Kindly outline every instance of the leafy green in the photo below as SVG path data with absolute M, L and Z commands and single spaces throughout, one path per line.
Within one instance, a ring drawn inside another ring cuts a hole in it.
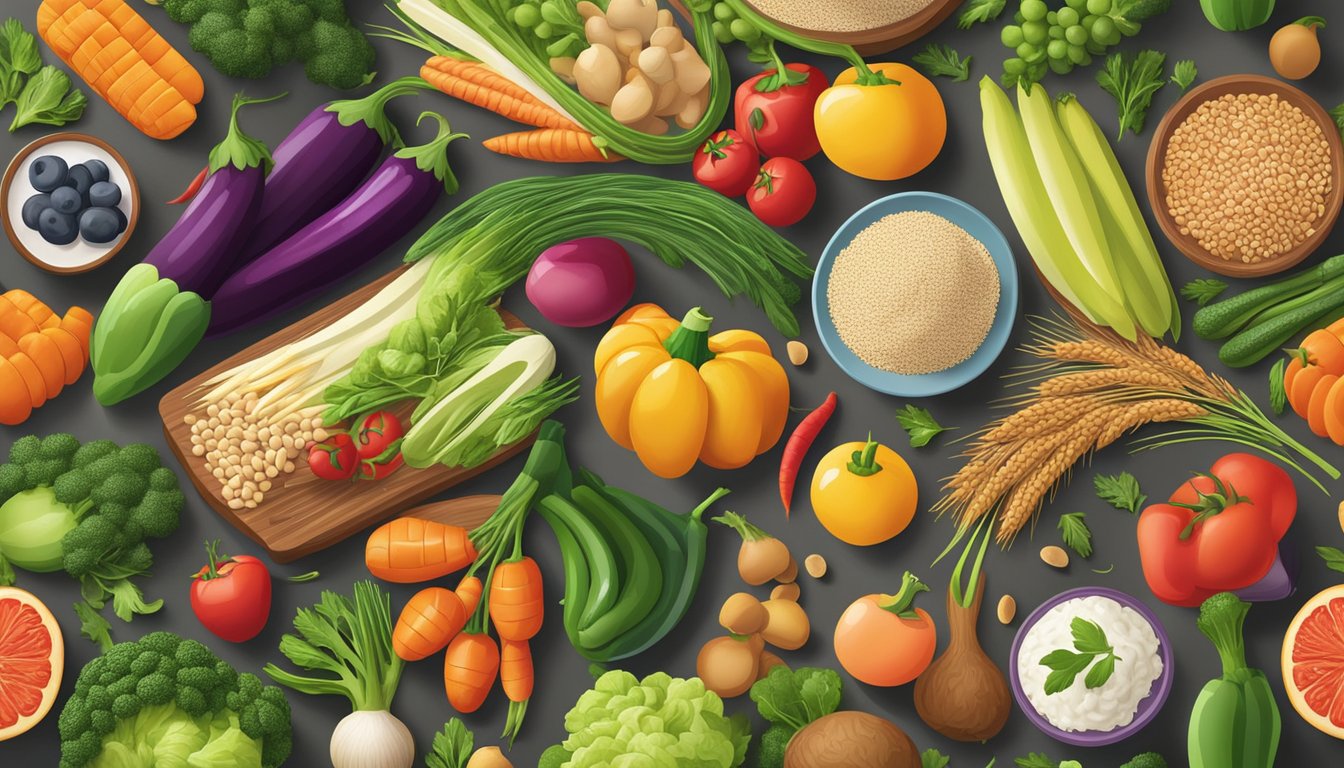
M 60 126 L 79 120 L 88 102 L 80 89 L 72 89 L 70 80 L 65 72 L 51 65 L 43 67 L 28 79 L 16 101 L 16 113 L 9 129 L 11 133 L 26 125 L 33 124 Z
M 972 57 L 968 56 L 963 59 L 957 51 L 947 45 L 939 43 L 929 43 L 924 50 L 912 56 L 913 62 L 931 76 L 943 76 L 952 78 L 954 82 L 960 82 L 968 79 Z
M 1281 415 L 1285 412 L 1287 405 L 1287 395 L 1284 382 L 1286 363 L 1286 359 L 1279 359 L 1272 367 L 1269 374 L 1269 398 L 1271 407 L 1275 415 Z
M 1344 134 L 1344 104 L 1341 104 L 1329 110 L 1329 114 L 1335 122 L 1337 127 Z
M 1019 757 L 1014 760 L 1015 765 L 1019 768 L 1059 768 L 1058 764 L 1042 753 L 1036 753 L 1034 752 L 1025 757 Z
M 1075 512 L 1061 515 L 1058 524 L 1058 529 L 1065 544 L 1080 556 L 1084 558 L 1090 557 L 1093 551 L 1091 532 L 1085 521 L 1085 512 Z
M 472 754 L 474 745 L 474 736 L 458 718 L 452 718 L 447 722 L 442 730 L 434 736 L 430 753 L 426 755 L 426 768 L 466 768 Z
M 1117 509 L 1137 514 L 1148 497 L 1142 493 L 1137 479 L 1130 473 L 1125 470 L 1115 475 L 1097 475 L 1093 477 L 1094 486 L 1097 496 L 1103 501 Z
M 1332 570 L 1344 573 L 1344 552 L 1337 548 L 1325 546 L 1317 546 L 1316 551 L 1323 560 L 1328 568 Z
M 961 29 L 968 29 L 976 24 L 996 20 L 1002 13 L 1006 5 L 1006 0 L 969 0 L 959 16 L 957 26 Z
M 935 436 L 949 429 L 938 423 L 928 410 L 908 403 L 904 408 L 897 412 L 896 417 L 901 427 L 908 433 L 911 447 L 917 448 L 926 446 Z
M 35 37 L 25 29 L 19 20 L 10 17 L 0 27 L 0 109 L 7 103 L 16 101 L 22 91 L 26 76 L 34 73 L 40 68 L 41 62 Z
M 1177 61 L 1173 68 L 1173 72 L 1171 81 L 1179 86 L 1182 91 L 1188 90 L 1198 76 L 1198 70 L 1194 61 L 1189 59 L 1185 59 Z
M 1143 131 L 1147 112 L 1154 95 L 1166 82 L 1164 75 L 1166 55 L 1158 51 L 1144 50 L 1132 56 L 1125 53 L 1117 53 L 1108 57 L 1102 70 L 1097 73 L 1097 83 L 1115 98 L 1118 108 L 1120 129 L 1117 139 L 1123 138 L 1126 129 L 1138 136 Z
M 595 768 L 615 764 L 616 759 L 638 757 L 638 765 L 667 766 L 695 765 L 705 768 L 734 768 L 743 764 L 751 734 L 750 723 L 743 714 L 725 717 L 722 699 L 707 689 L 699 678 L 679 679 L 658 671 L 640 680 L 627 671 L 611 670 L 596 680 L 592 689 L 581 694 L 574 707 L 565 715 L 564 726 L 569 735 L 562 744 L 549 748 L 543 755 L 541 765 L 565 765 L 569 768 Z
M 1181 297 L 1195 302 L 1202 307 L 1222 294 L 1229 287 L 1225 282 L 1214 278 L 1199 278 L 1186 283 L 1181 289 Z
M 81 622 L 80 631 L 81 635 L 100 646 L 101 650 L 105 652 L 113 645 L 110 635 L 111 626 L 101 614 L 85 601 L 79 601 L 74 604 L 75 611 Z
M 767 676 L 753 684 L 749 696 L 756 705 L 761 716 L 771 723 L 784 725 L 796 732 L 816 720 L 837 710 L 841 700 L 842 680 L 834 670 L 807 667 L 791 670 L 782 665 L 773 668 Z
M 1078 674 L 1086 670 L 1085 685 L 1088 689 L 1095 689 L 1105 684 L 1113 674 L 1115 662 L 1119 660 L 1101 627 L 1092 621 L 1075 616 L 1070 625 L 1074 650 L 1058 649 L 1049 653 L 1038 662 L 1051 670 L 1044 684 L 1045 694 L 1050 695 L 1064 691 L 1073 685 Z
M 945 768 L 950 764 L 950 759 L 937 750 L 930 747 L 921 754 L 921 768 Z

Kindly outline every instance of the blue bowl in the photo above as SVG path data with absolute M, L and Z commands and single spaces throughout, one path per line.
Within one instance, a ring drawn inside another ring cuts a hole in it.
M 829 355 L 847 375 L 871 389 L 901 397 L 926 397 L 946 393 L 967 384 L 985 371 L 998 357 L 1006 344 L 1017 314 L 1018 298 L 1018 277 L 1010 246 L 1000 230 L 980 211 L 958 199 L 937 193 L 917 191 L 899 193 L 876 200 L 853 214 L 835 233 L 825 248 L 817 265 L 813 285 L 813 312 L 819 335 Z M 909 211 L 924 211 L 940 216 L 956 224 L 985 246 L 997 269 L 1000 281 L 1000 294 L 997 310 L 989 332 L 983 343 L 967 360 L 943 371 L 918 375 L 906 375 L 883 371 L 865 363 L 845 345 L 832 321 L 827 295 L 827 287 L 836 256 L 864 229 L 885 216 Z

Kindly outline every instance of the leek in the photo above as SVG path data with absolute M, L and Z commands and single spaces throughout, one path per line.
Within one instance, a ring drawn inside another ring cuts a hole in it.
M 1031 153 L 1023 123 L 1016 114 L 1006 94 L 988 76 L 981 80 L 981 100 L 987 149 L 1004 202 L 1035 264 L 1048 283 L 1091 321 L 1109 326 L 1126 338 L 1133 339 L 1136 333 L 1132 320 L 1117 298 L 1119 292 L 1109 292 L 1102 288 L 1086 268 L 1066 235 Z

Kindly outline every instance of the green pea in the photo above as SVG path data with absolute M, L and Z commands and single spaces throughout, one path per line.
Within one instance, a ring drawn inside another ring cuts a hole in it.
M 726 23 L 717 20 L 712 23 L 712 29 L 716 40 L 722 45 L 727 45 L 733 43 L 736 39 Z
M 553 35 L 553 28 L 551 24 L 542 20 L 532 29 L 535 35 L 543 40 L 551 38 Z
M 730 25 L 731 32 L 735 38 L 745 43 L 749 43 L 754 41 L 759 38 L 761 34 L 760 30 L 748 21 L 740 18 L 732 21 Z
M 721 2 L 714 4 L 713 11 L 714 19 L 725 22 L 731 22 L 736 16 L 733 8 L 726 3 Z
M 541 20 L 541 15 L 539 10 L 535 5 L 523 4 L 514 8 L 514 23 L 523 28 L 532 28 L 539 24 Z

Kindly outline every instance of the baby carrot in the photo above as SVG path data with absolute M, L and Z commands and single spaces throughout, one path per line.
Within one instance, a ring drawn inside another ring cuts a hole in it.
M 536 562 L 531 557 L 523 557 L 517 560 L 500 563 L 495 569 L 491 582 L 488 607 L 490 617 L 501 640 L 518 641 L 528 641 L 540 631 L 544 616 L 544 600 L 542 575 Z
M 465 626 L 468 619 L 477 607 L 481 594 L 480 580 L 472 576 L 464 579 L 455 592 L 441 587 L 432 587 L 419 591 L 404 607 L 393 630 L 392 640 L 395 653 L 407 662 L 421 660 L 443 649 Z
M 533 693 L 535 677 L 529 642 L 501 639 L 500 681 L 504 692 L 511 702 L 526 702 Z
M 601 147 L 597 139 L 586 131 L 546 128 L 537 130 L 511 133 L 484 140 L 483 146 L 493 152 L 519 158 L 553 162 L 575 163 L 582 162 L 617 162 L 624 158 Z
M 577 125 L 549 106 L 480 63 L 461 61 L 447 57 L 432 57 L 420 69 L 421 77 L 442 92 L 454 98 L 495 113 L 513 121 L 538 127 L 580 130 Z
M 395 583 L 416 583 L 446 576 L 470 564 L 476 558 L 476 552 L 465 528 L 411 517 L 401 517 L 386 523 L 375 530 L 366 543 L 366 566 L 375 577 Z
M 782 454 L 779 477 L 780 496 L 788 518 L 791 508 L 791 503 L 798 473 L 808 451 L 821 430 L 835 412 L 838 402 L 837 393 L 831 392 L 823 403 L 802 420 L 792 433 Z
M 444 677 L 446 693 L 450 703 L 457 711 L 465 714 L 476 711 L 485 701 L 494 683 L 500 669 L 500 651 L 493 638 L 483 633 L 459 633 L 449 644 L 445 657 Z

